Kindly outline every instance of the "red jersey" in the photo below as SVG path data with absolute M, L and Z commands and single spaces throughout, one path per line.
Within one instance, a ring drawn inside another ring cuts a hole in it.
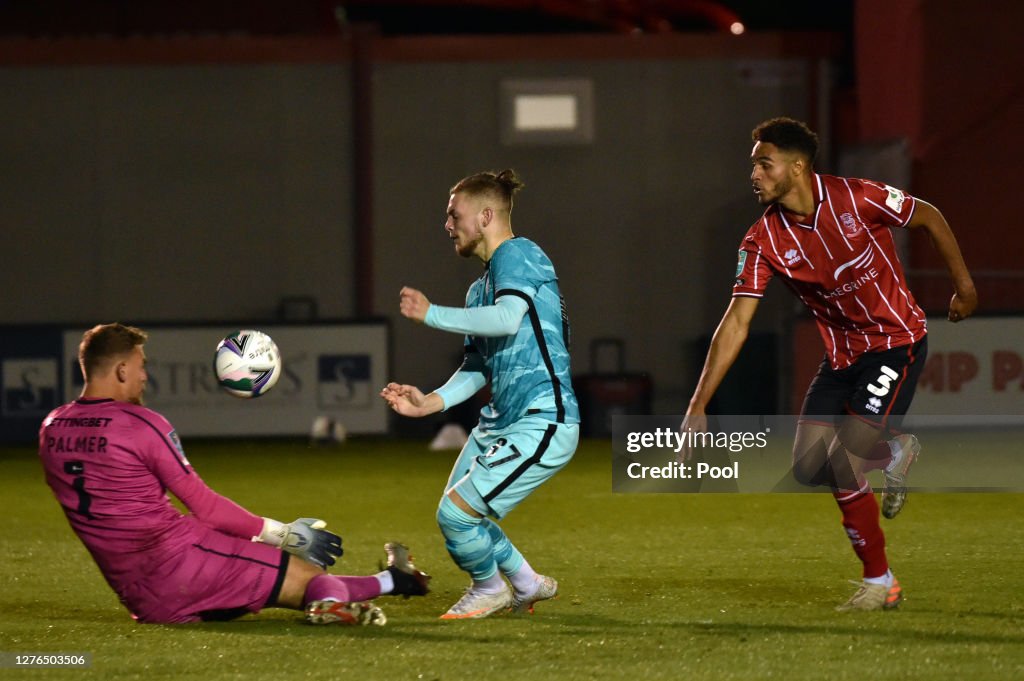
M 913 197 L 892 187 L 870 181 L 816 174 L 811 182 L 816 206 L 810 224 L 802 224 L 776 204 L 769 207 L 760 220 L 749 229 L 741 245 L 733 296 L 762 297 L 769 281 L 777 274 L 814 315 L 832 367 L 839 370 L 851 364 L 862 354 L 912 344 L 927 334 L 925 315 L 912 296 L 889 228 L 907 226 L 917 203 Z

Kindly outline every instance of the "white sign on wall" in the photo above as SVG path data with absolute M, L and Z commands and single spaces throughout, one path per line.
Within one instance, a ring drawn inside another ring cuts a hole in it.
M 928 355 L 923 373 L 918 384 L 910 414 L 924 416 L 949 415 L 948 423 L 985 425 L 1019 423 L 1024 411 L 1024 318 L 973 318 L 954 324 L 939 318 L 929 318 L 928 323 Z
M 222 337 L 237 329 L 228 327 L 146 327 L 150 337 L 145 346 L 149 379 L 145 397 L 145 405 L 165 415 L 182 437 L 207 436 L 308 435 L 314 419 L 321 414 L 342 423 L 350 434 L 386 433 L 388 417 L 387 405 L 376 395 L 388 380 L 388 327 L 383 324 L 327 324 L 298 326 L 260 325 L 258 329 L 270 335 L 278 346 L 283 362 L 283 373 L 274 388 L 260 398 L 238 399 L 218 388 L 212 369 L 215 348 Z M 65 396 L 68 401 L 80 394 L 82 381 L 77 365 L 77 347 L 84 329 L 64 332 Z

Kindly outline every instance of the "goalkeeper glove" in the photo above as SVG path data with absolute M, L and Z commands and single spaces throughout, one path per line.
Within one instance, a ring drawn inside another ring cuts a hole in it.
M 284 524 L 269 518 L 264 518 L 264 526 L 257 540 L 278 547 L 287 552 L 325 569 L 336 563 L 335 559 L 343 554 L 342 541 L 341 537 L 324 529 L 326 522 L 316 518 L 300 518 L 289 524 Z

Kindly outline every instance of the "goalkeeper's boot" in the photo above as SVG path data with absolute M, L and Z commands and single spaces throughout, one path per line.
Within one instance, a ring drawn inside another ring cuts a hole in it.
M 902 510 L 907 496 L 906 477 L 911 466 L 917 459 L 920 453 L 921 447 L 917 437 L 911 434 L 899 435 L 894 441 L 897 446 L 897 451 L 894 455 L 893 459 L 884 471 L 885 487 L 882 496 L 882 515 L 891 520 Z
M 886 610 L 894 609 L 899 606 L 903 598 L 902 590 L 898 581 L 894 578 L 891 586 L 887 587 L 883 584 L 877 584 L 862 582 L 857 591 L 846 603 L 835 608 L 840 612 Z
M 454 604 L 445 614 L 441 615 L 440 619 L 473 619 L 487 617 L 497 612 L 506 610 L 511 606 L 513 599 L 512 591 L 506 584 L 501 592 L 495 593 L 481 593 L 470 587 L 459 601 Z
M 400 543 L 394 542 L 387 542 L 384 547 L 387 557 L 386 569 L 391 574 L 394 584 L 393 595 L 401 595 L 405 597 L 426 595 L 429 591 L 430 576 L 417 568 L 413 563 L 408 547 Z
M 312 601 L 305 607 L 306 621 L 312 624 L 369 625 L 384 626 L 388 620 L 382 610 L 370 602 L 346 602 L 328 599 Z
M 534 604 L 540 601 L 555 598 L 558 593 L 558 583 L 554 578 L 546 576 L 539 575 L 538 588 L 531 595 L 526 595 L 515 592 L 510 609 L 514 613 L 534 613 Z

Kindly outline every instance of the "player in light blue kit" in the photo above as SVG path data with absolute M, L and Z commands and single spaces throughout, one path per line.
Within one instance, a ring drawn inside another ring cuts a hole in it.
M 534 603 L 554 597 L 559 586 L 553 578 L 537 574 L 490 516 L 499 520 L 571 460 L 579 440 L 579 409 L 570 381 L 568 346 L 569 327 L 554 268 L 548 257 L 533 241 L 512 235 L 510 216 L 514 194 L 523 186 L 511 169 L 498 173 L 484 172 L 464 178 L 451 189 L 445 228 L 460 257 L 477 256 L 484 264 L 484 274 L 469 287 L 465 308 L 434 306 L 418 289 L 402 288 L 400 310 L 404 316 L 441 330 L 465 334 L 465 362 L 445 385 L 426 395 L 414 386 L 389 383 L 380 394 L 396 413 L 418 418 L 441 411 L 467 400 L 489 383 L 492 396 L 455 464 L 439 504 L 437 519 L 452 560 L 473 578 L 469 590 L 441 619 L 482 618 L 503 610 L 532 613 Z

